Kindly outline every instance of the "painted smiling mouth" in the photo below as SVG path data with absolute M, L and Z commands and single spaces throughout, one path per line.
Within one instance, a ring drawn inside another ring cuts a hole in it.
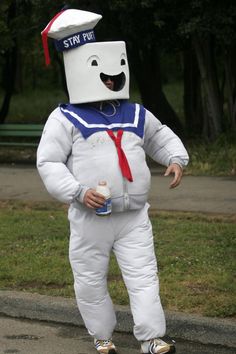
M 109 75 L 102 73 L 100 74 L 100 78 L 106 87 L 114 91 L 118 91 L 122 90 L 125 85 L 126 79 L 124 72 L 119 73 L 121 74 L 115 75 Z M 104 83 L 110 79 L 114 84 L 113 89 L 112 89 Z

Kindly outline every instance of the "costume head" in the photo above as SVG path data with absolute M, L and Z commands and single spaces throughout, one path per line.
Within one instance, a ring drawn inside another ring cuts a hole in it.
M 54 38 L 56 49 L 63 52 L 66 79 L 70 102 L 74 104 L 119 99 L 129 99 L 129 72 L 125 42 L 120 41 L 108 42 L 95 42 L 94 27 L 103 16 L 90 12 L 72 9 L 68 9 L 58 14 L 53 18 L 42 32 L 46 63 L 50 63 L 47 45 L 47 37 Z M 114 82 L 114 89 L 112 90 L 107 87 L 104 82 L 109 76 Z

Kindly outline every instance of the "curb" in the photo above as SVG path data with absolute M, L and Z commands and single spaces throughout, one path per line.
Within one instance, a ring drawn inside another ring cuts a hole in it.
M 0 314 L 12 317 L 69 324 L 85 327 L 74 299 L 58 297 L 50 297 L 45 295 L 41 295 L 22 292 L 6 291 L 0 291 Z M 166 312 L 167 328 L 167 332 L 168 336 L 185 340 L 199 342 L 205 344 L 223 345 L 229 347 L 236 348 L 236 321 L 228 319 L 209 318 L 205 317 L 174 312 Z M 125 306 L 115 306 L 117 318 L 117 324 L 116 331 L 121 332 L 132 333 L 133 325 L 133 319 L 129 307 Z

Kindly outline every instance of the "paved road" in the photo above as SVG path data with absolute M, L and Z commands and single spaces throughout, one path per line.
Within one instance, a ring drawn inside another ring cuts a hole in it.
M 185 176 L 180 186 L 175 189 L 169 189 L 170 178 L 162 175 L 158 169 L 158 173 L 153 170 L 152 179 L 152 183 L 149 200 L 152 209 L 169 210 L 197 211 L 219 213 L 227 213 L 232 214 L 236 213 L 236 177 L 199 177 Z M 45 189 L 35 168 L 31 166 L 0 166 L 0 199 L 7 199 L 30 200 L 43 201 L 52 200 Z
M 5 317 L 0 317 L 0 354 L 10 353 L 29 354 L 81 354 L 96 353 L 93 347 L 91 339 L 84 328 L 60 324 L 55 324 L 48 322 L 41 322 L 17 319 Z M 219 346 L 198 344 L 200 343 L 176 340 L 176 348 L 178 354 L 234 354 L 236 349 Z M 136 340 L 131 334 L 123 333 L 115 333 L 113 339 L 116 344 L 120 354 L 139 354 L 139 346 Z

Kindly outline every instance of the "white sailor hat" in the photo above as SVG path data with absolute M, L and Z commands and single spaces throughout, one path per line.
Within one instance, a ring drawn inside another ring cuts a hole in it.
M 64 51 L 75 48 L 88 43 L 96 41 L 95 35 L 93 30 L 96 25 L 102 17 L 100 14 L 98 14 L 86 11 L 74 9 L 66 9 L 56 14 L 41 33 L 42 35 L 43 45 L 46 65 L 50 65 L 50 59 L 47 41 L 48 37 L 53 38 L 57 51 Z
M 95 13 L 73 9 L 68 9 L 59 13 L 53 18 L 42 32 L 44 51 L 47 66 L 50 62 L 49 53 L 47 43 L 47 38 L 50 37 L 54 39 L 55 45 L 58 50 L 63 52 L 63 59 L 64 63 L 66 80 L 70 103 L 75 104 L 118 99 L 129 99 L 129 70 L 125 42 L 121 41 L 107 42 L 95 42 L 94 28 L 102 16 Z M 114 86 L 112 90 L 104 83 L 108 77 L 114 82 Z

